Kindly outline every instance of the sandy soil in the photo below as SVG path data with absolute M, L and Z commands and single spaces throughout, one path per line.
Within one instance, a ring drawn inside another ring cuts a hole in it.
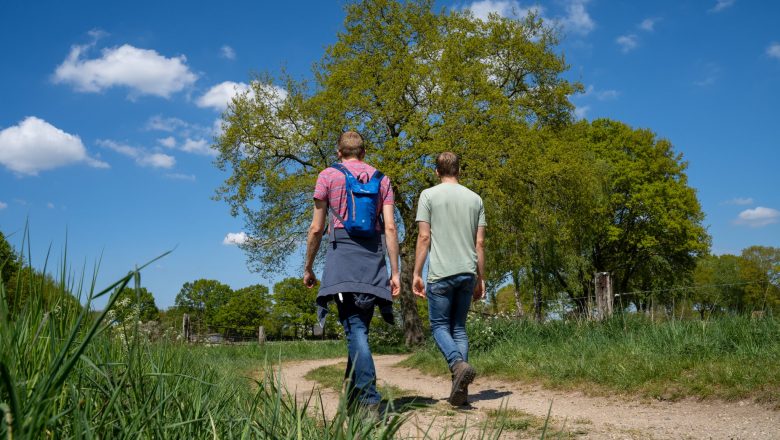
M 503 407 L 532 415 L 539 421 L 543 421 L 551 407 L 552 432 L 563 432 L 562 438 L 593 439 L 780 439 L 780 411 L 775 411 L 750 402 L 734 402 L 682 400 L 677 402 L 639 401 L 623 397 L 590 397 L 578 392 L 551 391 L 541 387 L 480 377 L 470 386 L 470 408 L 454 410 L 445 400 L 450 390 L 450 382 L 447 378 L 429 376 L 417 370 L 398 366 L 405 356 L 375 356 L 378 380 L 407 391 L 412 396 L 403 398 L 403 403 L 415 399 L 426 407 L 409 412 L 410 418 L 402 430 L 403 436 L 421 438 L 427 430 L 430 438 L 437 438 L 443 433 L 451 433 L 466 426 L 467 438 L 475 436 L 485 424 L 492 425 L 496 420 L 488 418 L 488 411 Z M 321 392 L 325 415 L 332 416 L 338 404 L 338 392 L 320 388 L 317 383 L 305 379 L 306 373 L 321 366 L 343 363 L 346 359 L 331 359 L 287 363 L 281 371 L 288 390 L 307 397 L 314 389 Z M 539 438 L 539 429 L 504 430 L 500 438 L 514 439 Z

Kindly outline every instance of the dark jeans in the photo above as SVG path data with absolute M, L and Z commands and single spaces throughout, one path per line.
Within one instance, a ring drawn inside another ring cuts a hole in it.
M 467 315 L 471 302 L 476 280 L 475 275 L 466 273 L 451 276 L 427 284 L 427 296 L 429 307 L 429 316 L 432 333 L 438 347 L 442 353 L 451 369 L 457 361 L 468 361 L 468 340 L 465 327 Z
M 376 388 L 376 372 L 368 341 L 369 329 L 374 310 L 373 304 L 365 309 L 357 306 L 352 293 L 342 293 L 343 301 L 336 299 L 339 319 L 344 329 L 348 348 L 348 361 L 344 379 L 350 379 L 347 386 L 348 400 L 351 404 L 356 400 L 363 405 L 376 404 L 381 401 L 381 397 Z

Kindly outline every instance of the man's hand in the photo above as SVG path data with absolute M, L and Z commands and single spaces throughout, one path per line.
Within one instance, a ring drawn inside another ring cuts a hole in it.
M 399 296 L 401 291 L 400 276 L 400 274 L 396 272 L 396 273 L 392 274 L 390 279 L 390 283 L 391 293 L 394 298 Z
M 413 278 L 412 289 L 413 293 L 417 296 L 422 298 L 426 298 L 425 291 L 425 286 L 421 276 L 416 274 L 415 274 Z
M 306 287 L 311 288 L 315 286 L 317 282 L 317 279 L 315 275 L 311 269 L 305 269 L 304 272 L 303 278 L 303 282 Z
M 485 291 L 485 282 L 481 277 L 477 277 L 476 283 L 473 294 L 473 299 L 474 301 L 478 301 L 482 299 L 484 295 Z

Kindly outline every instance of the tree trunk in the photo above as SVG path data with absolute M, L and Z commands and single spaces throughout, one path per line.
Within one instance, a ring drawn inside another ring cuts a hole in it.
M 534 310 L 535 320 L 540 323 L 543 322 L 542 305 L 542 293 L 541 284 L 538 277 L 536 273 L 534 273 L 533 278 L 533 288 L 534 306 Z
M 418 345 L 422 343 L 424 339 L 422 324 L 417 308 L 417 300 L 411 290 L 414 268 L 414 247 L 417 243 L 407 243 L 412 240 L 406 240 L 401 245 L 401 288 L 400 301 L 402 320 L 406 346 L 410 347 Z
M 521 299 L 520 282 L 519 271 L 517 270 L 512 271 L 512 275 L 514 290 L 514 295 L 516 310 L 514 315 L 518 318 L 524 318 L 524 312 Z

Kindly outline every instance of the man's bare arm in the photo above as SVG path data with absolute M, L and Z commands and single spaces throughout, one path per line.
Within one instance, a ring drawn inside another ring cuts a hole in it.
M 484 249 L 485 231 L 485 226 L 480 226 L 477 231 L 475 245 L 477 256 L 477 284 L 475 287 L 474 299 L 476 300 L 481 298 L 484 294 L 485 263 Z
M 414 294 L 421 297 L 425 298 L 424 285 L 422 279 L 422 271 L 428 252 L 431 236 L 430 223 L 422 221 L 418 221 L 418 235 L 415 254 L 415 263 L 412 288 Z
M 313 272 L 313 266 L 315 257 L 318 251 L 325 228 L 327 212 L 327 201 L 315 199 L 315 203 L 313 217 L 307 236 L 307 248 L 305 257 L 304 274 L 304 284 L 311 289 L 317 282 L 316 277 Z
M 390 282 L 392 295 L 396 296 L 400 294 L 399 252 L 399 247 L 396 223 L 394 217 L 394 205 L 383 205 L 384 228 L 386 245 L 391 268 L 391 277 Z

